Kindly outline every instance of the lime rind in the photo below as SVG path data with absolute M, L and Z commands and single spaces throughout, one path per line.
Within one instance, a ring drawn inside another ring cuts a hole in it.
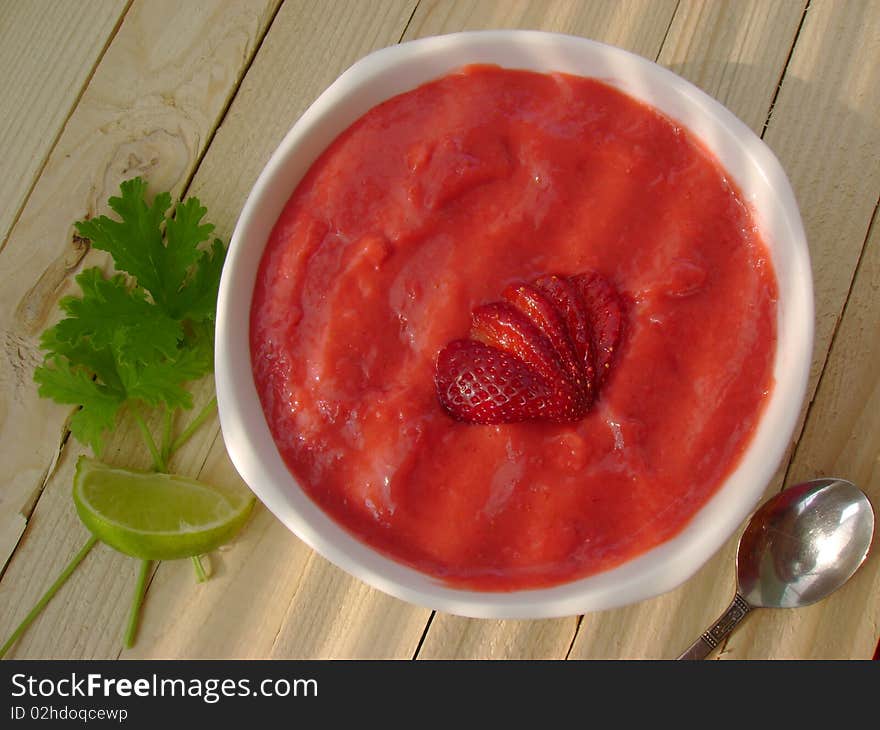
M 74 480 L 73 497 L 78 515 L 87 528 L 100 540 L 122 553 L 145 560 L 168 560 L 186 558 L 207 553 L 230 541 L 245 524 L 252 510 L 255 500 L 253 496 L 220 488 L 181 476 L 137 471 L 113 467 L 82 455 L 77 462 Z M 226 517 L 181 525 L 179 518 L 177 528 L 165 530 L 146 529 L 134 523 L 143 518 L 143 512 L 130 515 L 129 521 L 111 517 L 104 513 L 89 500 L 90 487 L 94 487 L 95 480 L 102 480 L 99 491 L 111 490 L 118 503 L 125 504 L 126 491 L 139 490 L 138 500 L 143 501 L 153 485 L 157 496 L 165 500 L 164 510 L 169 514 L 174 514 L 175 490 L 168 487 L 177 487 L 182 500 L 195 490 L 203 501 L 213 495 L 214 506 Z

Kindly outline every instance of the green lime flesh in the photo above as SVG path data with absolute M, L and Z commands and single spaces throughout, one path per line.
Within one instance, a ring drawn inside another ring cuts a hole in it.
M 84 456 L 77 461 L 72 495 L 80 519 L 97 538 L 122 553 L 146 560 L 170 560 L 190 557 L 207 553 L 232 539 L 245 523 L 254 505 L 254 496 L 242 489 L 223 489 L 178 475 L 137 471 L 110 466 Z

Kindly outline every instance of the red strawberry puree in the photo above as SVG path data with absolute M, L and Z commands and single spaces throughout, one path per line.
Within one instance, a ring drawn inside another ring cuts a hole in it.
M 259 269 L 251 315 L 251 347 L 255 380 L 272 434 L 287 465 L 311 498 L 348 531 L 389 556 L 456 586 L 484 590 L 510 590 L 554 585 L 613 567 L 675 535 L 722 483 L 748 443 L 770 389 L 776 340 L 776 282 L 767 253 L 744 201 L 712 156 L 687 132 L 650 108 L 595 80 L 474 66 L 389 100 L 364 115 L 326 150 L 296 189 L 275 226 Z M 440 406 L 434 382 L 435 359 L 448 342 L 469 336 L 472 309 L 498 299 L 507 286 L 549 274 L 571 277 L 592 270 L 607 278 L 628 302 L 625 336 L 608 379 L 587 415 L 574 423 L 530 422 L 480 426 L 455 420 Z

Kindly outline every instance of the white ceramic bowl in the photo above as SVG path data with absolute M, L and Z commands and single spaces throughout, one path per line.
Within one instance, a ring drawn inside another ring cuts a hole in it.
M 246 202 L 231 241 L 220 288 L 217 319 L 216 380 L 221 428 L 232 463 L 257 496 L 289 529 L 330 561 L 380 590 L 419 605 L 470 617 L 542 618 L 577 614 L 633 603 L 668 591 L 688 579 L 712 556 L 754 510 L 787 449 L 804 398 L 811 358 L 814 320 L 811 271 L 806 240 L 796 201 L 783 169 L 766 145 L 727 109 L 682 78 L 636 55 L 582 38 L 532 31 L 485 31 L 433 37 L 383 49 L 360 60 L 337 79 L 296 122 L 264 168 Z M 252 376 L 249 348 L 249 308 L 259 261 L 272 226 L 302 175 L 335 137 L 377 103 L 469 63 L 489 63 L 544 72 L 556 71 L 598 78 L 655 107 L 690 130 L 718 157 L 749 203 L 769 249 L 778 279 L 778 344 L 774 371 L 776 384 L 753 439 L 738 466 L 711 499 L 676 537 L 612 570 L 553 588 L 500 593 L 451 589 L 434 578 L 397 563 L 357 540 L 320 510 L 300 488 L 277 452 L 263 413 Z

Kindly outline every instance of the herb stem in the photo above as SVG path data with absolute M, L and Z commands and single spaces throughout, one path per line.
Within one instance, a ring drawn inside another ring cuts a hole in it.
M 188 441 L 199 427 L 208 417 L 212 415 L 217 405 L 216 396 L 213 396 L 205 405 L 194 419 L 180 435 L 171 445 L 168 456 L 174 453 Z
M 195 555 L 191 558 L 193 563 L 196 575 L 197 582 L 202 583 L 207 582 L 207 575 L 201 562 L 200 556 Z
M 170 455 L 172 439 L 173 414 L 172 409 L 166 406 L 164 410 L 164 423 L 161 450 L 161 456 L 166 465 Z
M 132 412 L 135 420 L 140 430 L 153 459 L 154 467 L 156 471 L 162 472 L 166 472 L 167 468 L 164 460 L 157 447 L 152 435 L 139 411 L 136 406 L 132 406 Z
M 133 647 L 139 622 L 140 613 L 146 590 L 146 585 L 151 565 L 151 561 L 147 560 L 142 560 L 138 574 L 138 577 L 128 619 L 124 642 L 127 649 Z
M 0 659 L 4 656 L 37 617 L 82 561 L 99 539 L 92 535 L 87 542 L 74 557 L 51 586 L 27 615 L 0 649 Z

